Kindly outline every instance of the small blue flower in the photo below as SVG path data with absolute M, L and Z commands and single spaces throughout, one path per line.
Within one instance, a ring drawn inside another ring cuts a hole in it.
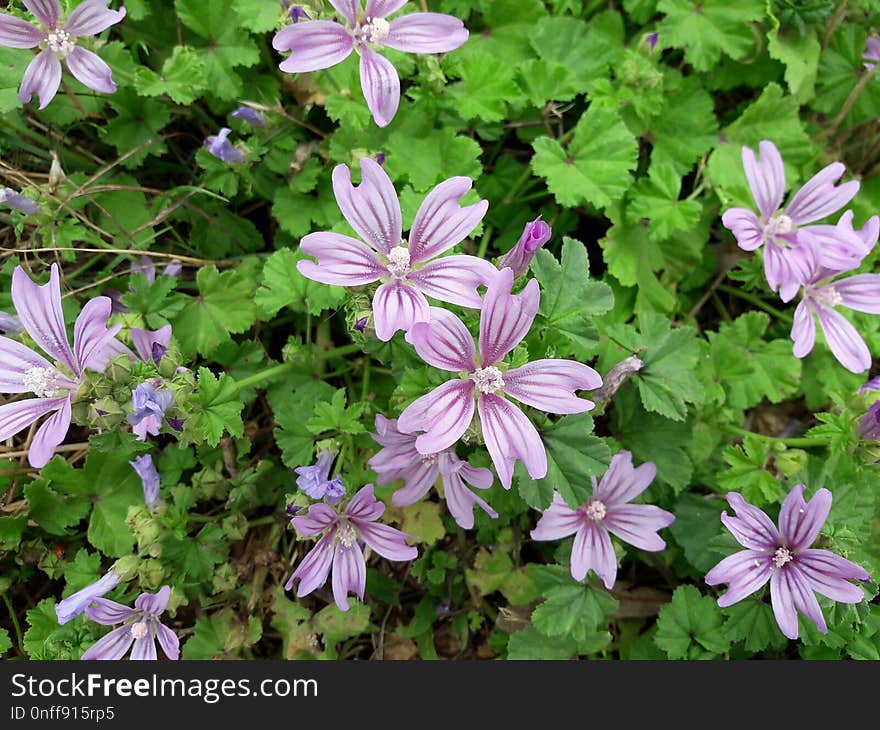
M 294 471 L 298 476 L 296 482 L 298 487 L 310 497 L 316 500 L 323 499 L 329 504 L 334 505 L 339 503 L 345 494 L 345 487 L 340 477 L 330 478 L 330 472 L 334 457 L 329 451 L 322 451 L 319 455 L 315 465 L 297 467 Z
M 223 127 L 216 136 L 212 135 L 206 138 L 204 145 L 208 150 L 210 154 L 225 162 L 235 164 L 241 164 L 245 159 L 245 154 L 228 142 L 227 138 L 231 131 L 230 128 Z
M 263 127 L 265 124 L 265 117 L 254 109 L 246 106 L 239 106 L 231 115 L 232 117 L 240 119 L 256 127 Z
M 20 194 L 9 188 L 0 188 L 0 205 L 4 205 L 26 214 L 34 214 L 39 212 L 40 208 L 38 204 L 32 199 Z
M 154 465 L 150 453 L 142 456 L 136 457 L 134 461 L 129 462 L 140 478 L 142 482 L 144 497 L 146 504 L 151 511 L 155 510 L 159 503 L 160 475 Z
M 167 390 L 157 390 L 151 382 L 145 381 L 136 387 L 132 392 L 132 404 L 134 412 L 126 417 L 128 422 L 132 427 L 132 431 L 137 435 L 138 440 L 145 441 L 148 434 L 157 436 L 166 410 L 173 405 L 174 399 L 173 394 Z

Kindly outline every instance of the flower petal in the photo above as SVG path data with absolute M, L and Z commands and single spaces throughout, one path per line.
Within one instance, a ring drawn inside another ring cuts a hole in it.
M 132 661 L 147 660 L 157 660 L 157 652 L 154 638 L 149 631 L 146 636 L 135 640 L 130 658 Z
M 530 533 L 532 539 L 540 541 L 559 540 L 577 532 L 584 523 L 584 517 L 580 511 L 572 508 L 566 503 L 558 492 L 554 492 L 552 504 L 544 510 L 534 529 Z
M 48 369 L 57 373 L 56 377 L 61 376 L 51 363 L 28 347 L 17 341 L 4 336 L 0 336 L 0 392 L 10 394 L 31 392 L 29 386 L 24 385 L 24 373 L 32 367 Z M 71 381 L 71 386 L 76 387 Z
M 116 587 L 119 582 L 119 576 L 111 570 L 106 573 L 102 578 L 75 592 L 63 599 L 55 605 L 56 616 L 59 624 L 63 625 L 82 613 L 91 603 Z
M 804 240 L 811 241 L 818 254 L 818 265 L 833 272 L 842 272 L 849 271 L 859 266 L 862 260 L 870 251 L 873 246 L 867 247 L 861 237 L 853 230 L 851 225 L 847 226 L 843 222 L 843 216 L 837 225 L 813 225 L 800 229 L 797 233 L 798 241 Z
M 83 370 L 88 369 L 98 372 L 104 372 L 110 359 L 118 354 L 115 337 L 121 328 L 121 324 L 107 328 L 107 321 L 111 314 L 112 301 L 107 296 L 100 296 L 92 299 L 85 305 L 76 320 L 74 330 L 74 353 L 77 361 Z
M 311 261 L 303 260 L 297 262 L 297 269 L 303 276 L 321 283 L 344 286 L 360 286 L 374 282 L 387 274 L 387 270 L 372 250 L 364 243 L 353 238 L 332 232 L 319 232 L 306 235 L 301 241 L 300 248 L 303 252 L 318 259 L 317 264 Z
M 407 0 L 367 0 L 366 6 L 364 12 L 364 17 L 375 18 L 385 18 L 398 10 L 406 4 Z
M 342 15 L 348 23 L 349 27 L 354 28 L 357 22 L 361 4 L 360 0 L 328 0 L 334 9 Z
M 413 345 L 418 355 L 427 363 L 437 368 L 453 372 L 464 371 L 473 372 L 476 368 L 476 350 L 473 337 L 459 318 L 447 310 L 435 307 L 429 307 L 430 319 L 426 322 L 417 323 L 407 332 L 406 341 Z
M 617 563 L 616 558 L 608 531 L 603 527 L 593 522 L 585 522 L 576 533 L 572 549 L 570 570 L 573 578 L 578 581 L 582 581 L 591 568 L 601 578 L 606 588 L 610 590 L 616 581 Z
M 479 339 L 479 347 L 484 367 L 495 364 L 501 360 L 521 342 L 530 329 L 538 310 L 540 301 L 540 291 L 538 281 L 532 278 L 523 290 L 515 295 L 510 293 L 513 283 L 513 273 L 511 269 L 506 268 L 501 270 L 488 286 L 481 313 Z
M 155 594 L 146 592 L 140 594 L 135 601 L 135 608 L 154 617 L 164 613 L 170 598 L 171 590 L 170 586 L 166 585 L 160 588 Z
M 122 21 L 126 14 L 126 10 L 123 5 L 117 10 L 109 10 L 108 5 L 108 0 L 85 0 L 70 13 L 64 25 L 64 29 L 76 36 L 87 36 L 96 35 L 111 26 Z
M 508 400 L 493 394 L 482 394 L 479 399 L 478 409 L 485 442 L 502 485 L 506 489 L 510 489 L 514 465 L 517 459 L 521 460 L 532 479 L 542 479 L 547 474 L 547 458 L 545 449 L 537 429 L 522 411 Z
M 716 585 L 722 583 L 729 583 L 728 590 L 718 598 L 718 605 L 724 607 L 732 605 L 754 593 L 769 581 L 772 573 L 771 564 L 766 553 L 755 550 L 741 550 L 723 559 L 705 575 L 705 582 L 709 585 Z
M 789 639 L 797 639 L 799 631 L 797 614 L 790 583 L 788 579 L 789 571 L 785 570 L 772 571 L 770 582 L 771 589 L 771 603 L 777 623 L 782 633 Z
M 338 516 L 337 512 L 329 505 L 322 503 L 317 503 L 311 505 L 305 515 L 295 517 L 291 520 L 291 524 L 294 528 L 299 536 L 304 537 L 309 537 L 318 535 L 334 523 Z
M 392 504 L 401 507 L 413 504 L 424 497 L 435 483 L 440 472 L 436 463 L 423 462 L 419 454 L 415 451 L 416 459 L 411 466 L 396 478 L 403 478 L 405 482 L 403 487 L 395 491 L 392 496 Z M 380 484 L 393 480 L 386 481 L 380 481 Z
M 137 610 L 109 599 L 101 598 L 96 598 L 83 610 L 90 620 L 103 625 L 114 625 L 122 622 L 138 614 Z
M 780 577 L 774 582 L 771 578 L 771 600 L 775 588 L 784 586 L 783 595 L 787 594 L 791 598 L 794 608 L 803 614 L 814 623 L 820 633 L 827 633 L 827 627 L 825 619 L 811 587 L 810 583 L 801 572 L 796 564 L 791 564 L 774 572 L 773 578 Z M 798 629 L 796 614 L 793 627 L 791 625 L 791 616 L 786 616 L 789 623 L 784 629 L 777 613 L 777 621 L 785 634 L 790 638 L 797 638 Z M 793 628 L 795 636 L 791 636 L 787 631 Z
M 70 348 L 64 323 L 64 318 L 61 304 L 60 283 L 57 263 L 51 265 L 50 281 L 46 284 L 41 286 L 34 283 L 20 267 L 16 267 L 13 273 L 11 290 L 13 303 L 24 327 L 35 343 L 55 360 L 62 362 L 76 376 L 83 374 Z
M 411 257 L 413 263 L 423 262 L 438 256 L 464 240 L 477 226 L 484 217 L 488 209 L 488 201 L 484 201 L 462 207 L 459 201 L 472 189 L 473 181 L 467 177 L 453 177 L 442 182 L 432 189 L 421 204 L 413 222 L 409 238 Z
M 870 352 L 866 344 L 853 325 L 841 314 L 827 307 L 819 305 L 816 310 L 823 333 L 830 349 L 838 361 L 846 368 L 854 373 L 861 373 L 869 369 L 872 361 Z
M 722 216 L 722 224 L 732 232 L 735 237 L 740 248 L 747 251 L 754 251 L 764 243 L 764 229 L 754 212 L 744 208 L 733 208 L 726 211 Z
M 480 286 L 486 286 L 499 272 L 490 262 L 470 255 L 453 255 L 436 259 L 419 269 L 408 274 L 407 279 L 414 284 L 426 295 L 440 300 L 461 306 L 479 309 L 482 305 L 482 299 L 476 288 Z
M 50 49 L 45 49 L 35 56 L 28 65 L 23 76 L 18 95 L 19 101 L 23 104 L 29 103 L 34 93 L 38 96 L 40 103 L 38 108 L 43 109 L 50 103 L 56 94 L 60 85 L 62 72 L 61 64 L 57 56 Z
M 787 547 L 796 552 L 810 547 L 816 539 L 829 514 L 832 502 L 832 494 L 828 489 L 822 488 L 818 489 L 809 502 L 804 502 L 803 493 L 805 488 L 803 484 L 796 484 L 786 497 L 780 510 L 778 523 L 780 533 L 786 541 Z
M 802 358 L 811 352 L 815 344 L 816 329 L 813 310 L 808 299 L 804 298 L 798 305 L 794 314 L 793 323 L 790 337 L 794 341 L 793 352 L 795 357 Z
M 18 433 L 44 415 L 61 407 L 69 398 L 35 398 L 0 404 L 0 441 L 4 441 Z
M 114 93 L 117 87 L 112 78 L 112 69 L 96 54 L 77 46 L 67 55 L 66 60 L 68 67 L 73 75 L 87 87 L 102 93 Z
M 179 640 L 177 636 L 172 630 L 157 621 L 155 625 L 156 631 L 156 636 L 164 653 L 169 660 L 178 660 L 179 656 Z
M 60 408 L 47 419 L 43 423 L 37 430 L 31 443 L 28 453 L 28 463 L 35 468 L 41 468 L 47 464 L 54 454 L 56 448 L 65 438 L 71 422 L 71 401 L 69 397 L 61 400 Z
M 471 529 L 474 525 L 474 507 L 478 506 L 495 520 L 499 515 L 491 506 L 467 487 L 464 480 L 468 475 L 468 470 L 489 473 L 489 487 L 494 479 L 488 469 L 473 469 L 464 462 L 460 462 L 463 467 L 454 471 L 446 470 L 442 472 L 445 498 L 450 513 L 462 529 Z
M 383 45 L 402 51 L 416 53 L 444 53 L 458 48 L 468 40 L 469 33 L 460 19 L 446 14 L 426 12 L 408 14 L 390 22 L 390 34 L 383 41 Z
M 575 390 L 592 390 L 602 385 L 602 378 L 592 367 L 570 360 L 543 359 L 531 362 L 503 374 L 505 393 L 526 404 L 546 412 L 560 414 L 575 414 L 591 410 L 595 405 L 592 401 L 575 396 Z
M 405 540 L 413 537 L 383 523 L 364 522 L 357 520 L 355 524 L 362 539 L 372 550 L 388 560 L 397 561 L 408 561 L 416 558 L 418 552 L 416 547 L 406 545 Z
M 359 546 L 353 545 L 346 548 L 341 546 L 334 551 L 332 565 L 332 589 L 336 605 L 340 610 L 345 611 L 349 610 L 348 594 L 353 593 L 363 601 L 366 577 L 366 567 L 363 553 Z
M 865 596 L 861 588 L 847 579 L 870 581 L 870 575 L 860 566 L 827 550 L 819 549 L 808 549 L 800 552 L 797 557 L 797 565 L 814 590 L 835 601 L 852 604 L 861 602 Z
M 781 539 L 776 527 L 767 515 L 760 509 L 746 502 L 742 495 L 735 492 L 727 493 L 727 502 L 736 511 L 736 517 L 729 516 L 725 510 L 721 515 L 721 521 L 744 548 L 756 550 L 767 549 L 774 550 L 780 545 Z
M 844 279 L 833 284 L 833 289 L 842 299 L 841 304 L 850 309 L 871 314 L 880 314 L 880 274 L 859 274 Z
M 385 511 L 385 505 L 375 497 L 373 485 L 367 484 L 360 489 L 354 496 L 348 504 L 344 512 L 347 517 L 356 519 L 361 522 L 377 520 Z
M 610 464 L 594 491 L 595 498 L 600 500 L 607 506 L 625 504 L 646 490 L 656 476 L 656 465 L 650 462 L 643 463 L 636 469 L 633 465 L 631 452 L 623 450 L 617 453 L 612 457 Z
M 390 61 L 366 47 L 360 49 L 360 72 L 361 86 L 368 106 L 378 127 L 386 127 L 393 119 L 398 109 L 400 98 L 400 81 L 396 69 Z
M 673 514 L 654 505 L 642 504 L 625 504 L 623 505 L 614 505 L 609 508 L 603 523 L 610 532 L 622 540 L 635 547 L 647 551 L 654 552 L 662 550 L 666 547 L 665 541 L 657 535 L 657 531 L 670 525 L 676 520 Z
M 362 181 L 360 185 L 354 187 L 351 182 L 351 174 L 347 165 L 341 164 L 334 168 L 332 178 L 334 193 L 341 211 L 346 220 L 368 245 L 380 253 L 387 254 L 391 248 L 399 246 L 402 240 L 402 216 L 398 197 L 393 184 L 381 165 L 369 158 L 360 159 Z
M 353 38 L 344 26 L 334 22 L 322 20 L 314 20 L 306 22 L 291 24 L 276 33 L 272 41 L 273 48 L 278 51 L 291 51 L 292 55 L 278 65 L 281 70 L 288 73 L 305 73 L 328 68 L 336 65 L 346 59 L 353 52 Z
M 45 34 L 37 27 L 20 18 L 0 12 L 0 46 L 21 49 L 33 48 L 43 41 Z
M 792 199 L 785 211 L 792 221 L 797 226 L 815 222 L 843 208 L 858 192 L 860 185 L 858 181 L 850 181 L 838 186 L 834 184 L 845 172 L 845 166 L 838 161 L 827 166 L 805 183 Z
M 117 660 L 122 658 L 131 646 L 134 641 L 129 625 L 124 625 L 110 632 L 99 640 L 83 653 L 80 660 Z
M 335 533 L 332 531 L 322 537 L 305 556 L 285 585 L 285 590 L 290 590 L 295 580 L 300 579 L 296 594 L 298 598 L 307 595 L 326 583 L 333 559 Z
M 22 0 L 25 6 L 37 19 L 41 23 L 48 29 L 53 29 L 57 28 L 61 13 L 61 8 L 58 0 Z
M 416 446 L 421 454 L 433 454 L 450 447 L 458 441 L 470 425 L 474 411 L 474 387 L 472 382 L 458 379 L 452 379 L 412 402 L 401 414 L 398 420 L 398 427 L 405 432 L 426 431 L 416 438 Z
M 172 329 L 171 325 L 165 325 L 157 330 L 153 331 L 133 327 L 130 332 L 133 344 L 140 358 L 145 362 L 155 361 L 156 357 L 156 345 L 167 350 L 172 336 Z
M 796 295 L 799 288 L 810 280 L 818 266 L 818 251 L 804 240 L 790 247 L 784 248 L 771 241 L 764 248 L 764 268 L 768 284 L 773 291 L 778 291 L 783 301 L 788 302 Z
M 782 159 L 778 149 L 772 142 L 764 140 L 759 143 L 760 162 L 757 161 L 754 151 L 747 147 L 742 147 L 742 158 L 745 172 L 752 195 L 760 211 L 767 218 L 777 211 L 782 201 L 786 185 L 784 169 Z
M 382 284 L 376 291 L 372 302 L 374 323 L 377 338 L 383 341 L 389 341 L 398 330 L 408 331 L 416 322 L 427 322 L 430 316 L 428 303 L 420 291 L 398 279 Z

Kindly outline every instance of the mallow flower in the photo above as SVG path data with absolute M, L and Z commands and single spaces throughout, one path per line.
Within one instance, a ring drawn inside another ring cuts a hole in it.
M 334 458 L 332 453 L 325 450 L 320 453 L 317 461 L 314 465 L 297 467 L 293 470 L 298 475 L 296 481 L 298 487 L 311 498 L 316 500 L 323 499 L 329 504 L 334 505 L 339 503 L 345 495 L 346 490 L 340 475 L 330 479 L 330 473 Z
M 12 15 L 0 14 L 0 45 L 13 48 L 28 49 L 38 47 L 42 49 L 28 65 L 20 85 L 19 100 L 27 104 L 35 93 L 39 96 L 40 109 L 45 108 L 55 96 L 60 85 L 62 73 L 61 60 L 65 61 L 70 72 L 87 87 L 102 93 L 113 93 L 116 89 L 111 69 L 98 55 L 77 45 L 77 37 L 94 36 L 122 20 L 126 13 L 124 6 L 116 11 L 108 9 L 108 0 L 85 0 L 72 11 L 64 23 L 60 23 L 62 10 L 58 0 L 22 0 L 24 4 L 40 23 L 39 27 Z
M 91 620 L 103 625 L 124 624 L 101 638 L 82 655 L 81 660 L 119 660 L 132 648 L 131 660 L 157 660 L 156 639 L 169 660 L 179 659 L 179 640 L 176 634 L 160 622 L 159 618 L 166 608 L 172 591 L 169 586 L 163 586 L 156 594 L 142 592 L 135 601 L 135 607 L 131 608 L 107 599 L 99 598 L 84 610 Z
M 23 327 L 38 346 L 54 360 L 54 364 L 20 342 L 0 335 L 0 393 L 13 394 L 32 393 L 37 397 L 0 404 L 0 441 L 10 438 L 47 414 L 53 414 L 37 429 L 27 457 L 31 467 L 40 468 L 48 462 L 57 447 L 65 437 L 71 421 L 71 406 L 87 369 L 103 373 L 111 358 L 125 352 L 126 348 L 114 337 L 122 325 L 107 328 L 106 323 L 110 315 L 111 300 L 104 296 L 96 297 L 87 302 L 77 318 L 74 329 L 74 344 L 71 350 L 65 326 L 61 302 L 59 271 L 57 265 L 52 263 L 49 282 L 41 286 L 33 283 L 21 267 L 15 267 L 12 279 L 12 300 Z
M 593 494 L 587 501 L 576 509 L 567 505 L 558 492 L 554 492 L 553 501 L 543 513 L 531 535 L 533 539 L 541 541 L 556 540 L 575 534 L 570 563 L 570 573 L 575 580 L 582 581 L 591 569 L 601 578 L 606 588 L 611 589 L 615 583 L 617 571 L 617 561 L 610 537 L 611 533 L 625 542 L 645 551 L 656 552 L 665 549 L 665 541 L 657 535 L 657 531 L 670 525 L 675 519 L 674 515 L 654 505 L 629 503 L 646 490 L 656 476 L 656 466 L 649 462 L 634 468 L 631 452 L 621 451 L 613 457 L 608 469 L 599 482 L 593 477 Z
M 344 19 L 345 24 L 324 20 L 296 21 L 279 31 L 273 38 L 273 47 L 279 51 L 292 51 L 291 56 L 279 64 L 280 69 L 289 73 L 310 72 L 335 66 L 355 51 L 359 56 L 361 85 L 368 106 L 377 125 L 386 127 L 397 113 L 400 97 L 400 81 L 394 66 L 377 52 L 384 47 L 412 53 L 441 53 L 454 50 L 466 42 L 469 34 L 460 20 L 450 15 L 427 12 L 412 13 L 390 21 L 386 18 L 406 4 L 406 0 L 368 0 L 362 11 L 361 0 L 330 0 L 331 4 Z
M 497 518 L 498 514 L 481 498 L 474 493 L 470 487 L 483 490 L 491 487 L 494 478 L 490 469 L 474 467 L 457 457 L 451 448 L 432 454 L 420 454 L 415 445 L 417 436 L 400 431 L 396 420 L 389 419 L 378 413 L 375 419 L 376 433 L 370 436 L 383 447 L 367 463 L 379 476 L 378 484 L 383 485 L 400 479 L 404 479 L 404 486 L 393 493 L 392 502 L 395 506 L 402 507 L 413 504 L 423 498 L 440 477 L 443 485 L 443 493 L 450 513 L 461 528 L 470 530 L 474 525 L 474 507 L 478 506 L 492 518 Z
M 515 278 L 520 276 L 526 272 L 536 252 L 548 242 L 552 235 L 552 228 L 539 217 L 533 221 L 527 223 L 520 238 L 513 248 L 502 257 L 499 263 L 499 268 L 508 267 L 512 269 Z
M 305 515 L 293 517 L 290 523 L 301 537 L 322 536 L 303 559 L 285 585 L 285 590 L 291 590 L 295 581 L 299 580 L 296 595 L 302 598 L 325 584 L 332 568 L 332 587 L 335 603 L 341 611 L 349 610 L 348 594 L 352 593 L 363 601 L 366 579 L 366 566 L 362 545 L 364 544 L 386 559 L 394 561 L 408 561 L 417 557 L 417 549 L 407 545 L 405 541 L 413 537 L 390 526 L 377 522 L 385 510 L 385 505 L 374 498 L 373 485 L 366 485 L 357 492 L 340 514 L 335 507 L 323 502 L 312 504 Z
M 97 581 L 61 600 L 55 606 L 58 623 L 62 625 L 80 615 L 94 600 L 103 596 L 119 584 L 120 576 L 111 569 Z
M 132 341 L 138 356 L 142 361 L 147 362 L 153 361 L 158 366 L 167 351 L 172 335 L 172 325 L 165 325 L 157 330 L 152 331 L 139 328 L 131 328 L 131 335 Z
M 297 269 L 303 276 L 322 283 L 352 287 L 381 282 L 371 302 L 377 338 L 386 342 L 399 330 L 408 331 L 415 322 L 427 321 L 429 316 L 428 296 L 465 307 L 480 308 L 481 300 L 477 287 L 488 283 L 497 272 L 491 263 L 470 255 L 439 256 L 466 238 L 485 216 L 489 203 L 485 201 L 462 207 L 459 200 L 472 188 L 472 179 L 465 177 L 453 177 L 439 184 L 427 195 L 416 215 L 407 241 L 402 238 L 402 214 L 396 191 L 385 170 L 371 158 L 361 158 L 362 183 L 352 186 L 350 171 L 345 164 L 336 165 L 332 177 L 335 196 L 343 215 L 362 240 L 333 232 L 308 233 L 301 241 L 300 249 L 319 261 L 304 260 L 297 262 Z
M 510 489 L 515 461 L 520 459 L 533 479 L 543 478 L 547 471 L 547 455 L 538 431 L 526 415 L 509 398 L 550 413 L 572 414 L 590 411 L 595 404 L 574 394 L 578 390 L 591 390 L 602 386 L 602 379 L 594 369 L 584 364 L 565 359 L 540 359 L 508 371 L 503 360 L 523 339 L 530 329 L 539 307 L 540 294 L 538 282 L 532 278 L 519 294 L 511 294 L 514 273 L 506 267 L 493 278 L 488 287 L 481 311 L 478 352 L 473 338 L 462 321 L 448 310 L 431 307 L 429 322 L 415 323 L 406 336 L 426 364 L 459 374 L 410 404 L 400 415 L 397 428 L 406 433 L 425 431 L 414 441 L 419 454 L 439 453 L 456 443 L 466 432 L 477 410 L 484 440 L 503 487 Z
M 810 619 L 821 633 L 828 633 L 826 622 L 814 592 L 839 602 L 854 604 L 864 600 L 863 590 L 849 580 L 871 581 L 869 574 L 860 566 L 827 550 L 811 548 L 827 518 L 832 504 L 832 493 L 826 488 L 819 488 L 808 503 L 803 498 L 804 484 L 796 484 L 786 498 L 780 510 L 777 528 L 767 514 L 747 502 L 740 494 L 733 492 L 727 494 L 728 505 L 736 511 L 736 517 L 722 512 L 721 521 L 744 549 L 725 558 L 707 573 L 705 580 L 709 585 L 728 584 L 728 591 L 718 598 L 718 606 L 730 606 L 749 596 L 769 582 L 772 606 L 777 623 L 783 634 L 790 639 L 799 638 L 798 611 Z
M 856 195 L 860 186 L 858 180 L 835 185 L 846 169 L 840 161 L 830 164 L 805 183 L 785 207 L 780 208 L 786 188 L 785 174 L 781 155 L 775 144 L 766 140 L 759 144 L 760 162 L 751 148 L 743 147 L 742 158 L 746 177 L 759 214 L 744 208 L 731 208 L 722 215 L 722 224 L 732 231 L 740 248 L 747 251 L 753 251 L 763 246 L 765 275 L 771 290 L 778 291 L 783 301 L 790 301 L 807 279 L 818 255 L 820 265 L 842 266 L 858 257 L 859 241 L 841 229 L 825 239 L 819 251 L 803 243 L 799 234 L 812 224 L 841 209 Z

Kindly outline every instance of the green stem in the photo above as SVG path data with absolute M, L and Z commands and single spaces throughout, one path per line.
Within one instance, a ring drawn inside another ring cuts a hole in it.
M 289 362 L 279 364 L 261 371 L 238 381 L 239 390 L 250 387 L 293 370 L 301 364 L 297 362 Z M 311 360 L 326 360 L 338 357 L 341 357 L 361 351 L 361 345 L 353 343 L 347 345 L 323 351 L 319 350 L 312 353 Z
M 766 312 L 783 321 L 790 323 L 792 322 L 792 316 L 773 307 L 757 296 L 731 286 L 725 285 L 719 285 L 717 290 L 733 295 L 758 307 Z
M 753 432 L 731 425 L 727 425 L 723 428 L 730 433 L 744 437 L 754 437 L 762 440 L 775 442 L 786 446 L 803 448 L 818 447 L 824 447 L 828 446 L 828 440 L 823 437 L 806 437 L 784 438 L 770 436 Z
M 9 598 L 4 592 L 2 596 L 4 602 L 9 612 L 12 621 L 18 644 L 18 650 L 21 655 L 25 657 L 23 646 L 23 637 L 19 621 L 15 611 Z
M 493 228 L 491 225 L 487 225 L 480 243 L 478 254 L 478 258 L 484 259 L 493 233 Z
M 247 524 L 249 528 L 273 523 L 277 521 L 277 515 L 269 515 L 262 517 L 247 521 Z
M 506 205 L 511 203 L 515 200 L 515 196 L 526 182 L 528 181 L 532 174 L 531 168 L 527 165 L 520 176 L 514 183 L 503 199 L 500 205 Z

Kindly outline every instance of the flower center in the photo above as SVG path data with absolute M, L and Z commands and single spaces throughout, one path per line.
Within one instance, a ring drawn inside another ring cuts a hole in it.
M 775 238 L 777 235 L 790 233 L 795 228 L 792 219 L 788 216 L 784 214 L 775 216 L 771 217 L 765 228 L 765 232 L 768 238 Z
M 786 547 L 779 547 L 775 552 L 772 561 L 776 569 L 781 568 L 786 564 L 793 561 L 793 555 Z
M 348 522 L 343 522 L 338 526 L 336 535 L 341 546 L 347 549 L 352 547 L 357 541 L 358 534 L 355 528 Z
M 843 303 L 843 297 L 835 290 L 833 286 L 814 287 L 809 293 L 815 301 L 821 305 L 831 308 Z
M 421 461 L 423 465 L 432 466 L 438 462 L 439 453 L 434 453 L 432 454 L 424 454 L 420 455 Z
M 596 500 L 591 500 L 584 509 L 584 513 L 587 518 L 588 519 L 594 522 L 598 522 L 604 519 L 607 513 L 607 509 L 603 502 Z
M 57 375 L 52 369 L 36 366 L 27 369 L 22 376 L 23 385 L 39 397 L 47 397 L 56 395 L 59 390 L 57 379 Z
M 356 33 L 356 39 L 363 43 L 374 44 L 380 44 L 390 33 L 390 24 L 385 18 L 377 18 L 365 17 L 361 25 Z
M 48 33 L 45 40 L 49 49 L 54 53 L 63 57 L 70 53 L 75 48 L 75 43 L 70 33 L 62 29 L 56 29 Z
M 501 371 L 495 366 L 490 366 L 483 368 L 477 368 L 471 376 L 471 378 L 480 392 L 484 394 L 493 394 L 505 387 Z
M 387 268 L 390 274 L 396 279 L 403 279 L 410 271 L 410 253 L 407 248 L 400 246 L 396 246 L 389 251 L 387 256 L 388 260 Z
M 147 623 L 142 621 L 132 624 L 130 630 L 132 636 L 135 640 L 139 640 L 145 638 L 148 633 L 148 627 Z

